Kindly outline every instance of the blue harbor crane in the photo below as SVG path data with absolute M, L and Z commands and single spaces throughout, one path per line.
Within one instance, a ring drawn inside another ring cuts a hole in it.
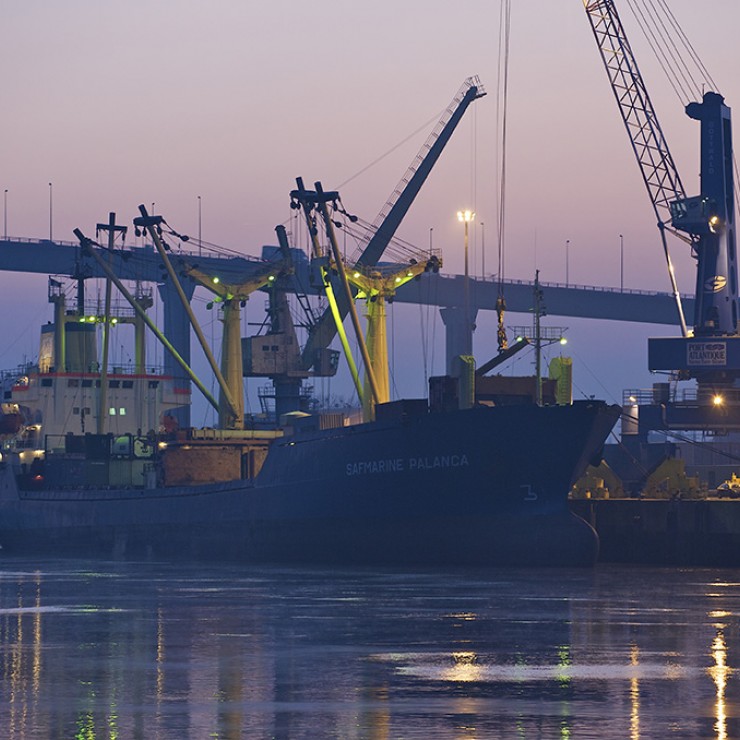
M 651 398 L 641 399 L 631 393 L 626 407 L 629 418 L 622 428 L 644 440 L 650 430 L 696 430 L 720 432 L 740 429 L 740 336 L 738 332 L 738 307 L 733 156 L 730 109 L 721 95 L 713 91 L 704 92 L 701 102 L 689 102 L 684 112 L 700 124 L 701 158 L 699 195 L 687 197 L 649 97 L 613 0 L 585 0 L 584 5 L 613 91 L 656 214 L 679 311 L 682 336 L 648 340 L 648 359 L 650 371 L 668 371 L 673 380 L 696 380 L 697 394 L 680 398 L 670 392 L 670 383 L 656 384 Z M 686 327 L 665 239 L 666 230 L 679 234 L 689 246 L 697 264 L 693 330 Z

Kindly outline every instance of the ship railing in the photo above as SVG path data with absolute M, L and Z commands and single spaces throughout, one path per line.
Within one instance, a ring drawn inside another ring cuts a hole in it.
M 68 313 L 68 315 L 75 315 L 80 323 L 104 323 L 104 307 L 98 303 L 86 302 L 84 309 L 84 313 L 79 313 L 75 306 Z M 126 321 L 130 323 L 136 316 L 136 312 L 130 305 L 119 302 L 115 302 L 111 304 L 110 316 L 114 324 L 118 321 Z
M 258 400 L 259 400 L 262 414 L 269 416 L 274 417 L 276 412 L 275 406 L 276 398 L 276 391 L 274 385 L 262 385 L 257 390 Z M 314 389 L 314 385 L 303 385 L 299 393 L 299 397 L 303 405 L 309 407 L 312 405 Z
M 714 393 L 706 391 L 699 393 L 696 388 L 679 389 L 671 387 L 667 384 L 658 384 L 654 387 L 649 389 L 628 389 L 623 391 L 622 405 L 625 407 L 647 405 L 658 405 L 662 403 L 681 404 L 688 404 L 707 403 L 712 401 Z M 722 391 L 723 402 L 740 403 L 740 390 Z
M 27 383 L 27 376 L 34 373 L 38 372 L 38 364 L 33 362 L 27 362 L 20 364 L 14 368 L 0 371 L 0 380 L 4 384 L 8 382 L 14 382 L 21 381 L 25 378 Z
M 114 376 L 118 375 L 125 376 L 156 376 L 161 379 L 165 374 L 164 366 L 148 364 L 143 368 L 138 368 L 134 363 L 109 363 L 107 372 L 108 376 Z M 93 362 L 85 368 L 72 370 L 58 371 L 52 367 L 39 370 L 39 375 L 45 375 L 66 374 L 98 376 L 101 371 L 101 365 L 97 362 Z
M 94 377 L 100 375 L 101 368 L 100 363 L 94 362 L 83 368 L 59 370 L 52 366 L 45 366 L 41 367 L 36 363 L 30 363 L 22 364 L 13 369 L 0 371 L 0 379 L 3 384 L 10 382 L 17 384 L 28 384 L 28 376 L 33 375 L 77 375 Z M 108 367 L 108 375 L 147 376 L 155 376 L 160 379 L 167 377 L 164 366 L 160 365 L 147 364 L 142 371 L 133 363 L 110 363 Z
M 123 364 L 113 362 L 108 364 L 108 375 L 155 375 L 159 378 L 163 377 L 165 373 L 163 365 L 153 365 L 147 364 L 144 368 L 140 368 L 132 363 L 125 363 Z M 58 370 L 54 366 L 44 367 L 35 366 L 28 372 L 37 373 L 41 375 L 89 375 L 94 377 L 100 375 L 101 367 L 100 362 L 92 362 L 84 368 L 68 368 L 65 370 Z

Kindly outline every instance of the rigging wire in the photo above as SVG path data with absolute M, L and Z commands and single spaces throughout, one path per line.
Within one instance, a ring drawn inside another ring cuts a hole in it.
M 427 121 L 397 144 L 364 167 L 356 173 L 338 185 L 334 190 L 340 190 L 345 186 L 369 170 L 417 135 L 428 128 L 432 124 L 438 121 L 445 111 L 434 116 Z
M 719 91 L 718 85 L 705 65 L 669 6 L 667 0 L 641 0 L 625 0 L 647 40 L 652 52 L 681 103 L 685 105 L 693 99 L 698 101 L 703 97 L 704 85 L 698 82 L 696 78 L 702 79 L 715 91 Z M 733 151 L 734 187 L 735 202 L 740 203 L 740 180 L 736 156 Z M 694 72 L 690 68 L 689 63 L 693 64 Z
M 424 382 L 424 394 L 428 385 L 429 372 L 428 351 L 428 308 L 420 300 L 419 305 L 420 330 L 422 353 L 422 359 Z M 429 254 L 431 258 L 433 248 L 433 226 L 429 230 Z
M 645 4 L 641 4 L 636 0 L 626 0 L 629 7 L 638 22 L 641 31 L 645 37 L 652 52 L 681 103 L 685 105 L 698 86 L 666 28 L 665 23 L 661 20 L 659 11 L 654 5 L 652 0 L 645 0 Z M 644 7 L 647 3 L 651 7 Z
M 666 0 L 658 0 L 659 4 L 662 6 L 669 23 L 682 42 L 683 46 L 698 69 L 713 88 L 717 91 L 718 87 L 708 70 L 701 60 L 698 54 L 672 12 L 669 7 Z
M 498 294 L 496 305 L 498 320 L 497 338 L 499 351 L 504 351 L 508 345 L 503 320 L 505 307 L 504 288 L 505 266 L 505 217 L 506 183 L 507 126 L 508 118 L 508 84 L 510 49 L 511 11 L 511 0 L 502 0 L 500 13 L 497 100 L 498 109 L 497 124 L 497 149 L 500 144 L 500 171 L 497 180 L 498 207 L 497 222 L 498 276 Z
M 497 174 L 496 181 L 497 215 L 496 213 L 497 228 L 498 271 L 499 281 L 499 294 L 503 289 L 502 283 L 503 277 L 503 254 L 502 233 L 503 211 L 502 204 L 504 200 L 503 185 L 505 166 L 504 153 L 500 144 L 505 137 L 502 131 L 501 99 L 502 95 L 502 59 L 504 40 L 505 10 L 508 0 L 502 0 L 500 5 L 499 26 L 497 80 L 497 90 L 496 101 L 497 107 L 496 130 L 496 168 Z

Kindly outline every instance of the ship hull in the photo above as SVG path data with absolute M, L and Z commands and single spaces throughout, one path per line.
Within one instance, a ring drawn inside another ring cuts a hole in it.
M 588 565 L 595 561 L 599 543 L 593 528 L 567 510 L 567 492 L 589 462 L 596 459 L 620 409 L 597 402 L 582 402 L 563 407 L 501 407 L 428 414 L 282 438 L 275 441 L 256 480 L 163 489 L 104 489 L 68 487 L 56 490 L 19 491 L 9 468 L 0 471 L 0 544 L 6 552 L 127 557 L 218 559 L 252 562 L 484 565 Z

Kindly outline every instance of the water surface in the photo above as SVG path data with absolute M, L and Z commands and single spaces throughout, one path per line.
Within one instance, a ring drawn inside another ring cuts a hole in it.
M 0 735 L 5 738 L 394 738 L 714 738 L 726 740 L 740 736 L 740 570 L 658 569 L 601 566 L 595 570 L 437 570 L 409 571 L 57 561 L 0 559 Z

